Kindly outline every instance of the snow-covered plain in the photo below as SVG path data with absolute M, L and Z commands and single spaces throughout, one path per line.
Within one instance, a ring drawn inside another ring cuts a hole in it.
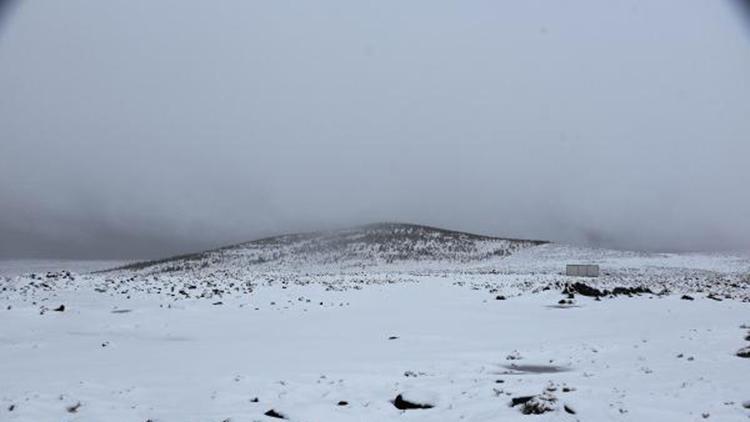
M 381 237 L 366 247 L 350 242 L 317 251 L 257 260 L 258 244 L 251 246 L 253 258 L 243 261 L 241 247 L 232 249 L 229 261 L 211 254 L 110 272 L 90 274 L 58 273 L 3 277 L 0 305 L 0 421 L 271 421 L 270 409 L 292 421 L 493 421 L 502 420 L 639 421 L 750 420 L 750 361 L 735 354 L 750 343 L 750 258 L 744 256 L 647 254 L 474 238 L 469 243 L 436 241 L 439 249 L 395 259 L 385 242 L 413 252 L 399 236 L 384 241 Z M 571 303 L 559 304 L 565 284 L 581 280 L 600 289 L 616 286 L 645 286 L 655 293 L 596 299 L 576 294 Z M 565 262 L 600 263 L 604 275 L 595 281 L 562 276 Z M 409 402 L 432 405 L 425 409 L 399 410 L 392 402 L 399 396 Z M 532 403 L 550 410 L 540 415 L 523 415 Z M 513 399 L 538 396 L 525 404 L 512 405 Z M 300 251 L 299 237 L 284 244 Z M 411 240 L 424 247 L 425 232 Z M 509 253 L 494 253 L 498 245 L 511 248 Z M 460 260 L 445 254 L 446 249 L 459 254 Z

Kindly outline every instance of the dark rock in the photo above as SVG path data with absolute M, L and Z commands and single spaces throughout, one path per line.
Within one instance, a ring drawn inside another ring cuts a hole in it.
M 683 300 L 687 300 L 692 301 L 694 300 L 694 298 L 688 295 L 684 295 L 680 298 Z
M 394 340 L 400 338 L 397 336 L 390 336 L 389 335 L 388 340 Z
M 570 407 L 568 405 L 564 405 L 564 411 L 570 414 L 576 414 L 576 412 Z
M 265 416 L 268 416 L 274 418 L 282 419 L 286 419 L 286 416 L 276 411 L 274 410 L 276 409 L 271 409 L 264 413 Z
M 616 287 L 612 290 L 612 294 L 616 296 L 619 295 L 626 295 L 628 296 L 644 294 L 654 294 L 651 290 L 642 286 L 636 287 Z
M 347 406 L 349 403 L 346 401 L 342 400 L 337 403 L 338 406 Z
M 564 288 L 563 293 L 568 294 L 572 293 L 573 294 L 577 293 L 584 296 L 593 297 L 603 296 L 605 293 L 597 289 L 580 282 L 575 283 L 566 285 L 565 290 Z
M 395 407 L 401 410 L 420 409 L 429 409 L 435 407 L 431 404 L 427 403 L 416 403 L 408 401 L 403 398 L 400 393 L 392 402 Z
M 79 402 L 78 402 L 74 405 L 66 407 L 67 412 L 70 413 L 77 413 L 80 407 L 81 407 L 81 403 Z
M 223 302 L 219 301 L 217 302 L 212 303 L 212 305 L 223 305 Z
M 743 358 L 750 358 L 750 346 L 742 348 L 736 352 L 736 356 Z
M 497 295 L 495 299 L 499 301 L 506 300 L 506 297 L 501 295 Z
M 259 402 L 259 398 L 257 397 L 255 397 L 251 399 L 250 402 L 254 403 L 258 403 Z
M 512 398 L 511 405 L 511 407 L 515 407 L 515 406 L 520 404 L 524 404 L 534 398 L 534 396 L 522 396 L 518 397 Z
M 15 409 L 15 404 L 11 404 L 8 408 L 9 413 L 10 412 L 13 412 Z
M 534 414 L 535 415 L 542 414 L 547 412 L 551 412 L 555 410 L 555 406 L 554 404 L 556 400 L 553 396 L 543 394 L 535 396 L 530 400 L 524 403 L 521 407 L 521 412 L 526 415 Z
M 60 305 L 60 306 L 54 309 L 53 310 L 53 311 L 58 312 L 63 312 L 65 311 L 65 307 L 64 305 Z

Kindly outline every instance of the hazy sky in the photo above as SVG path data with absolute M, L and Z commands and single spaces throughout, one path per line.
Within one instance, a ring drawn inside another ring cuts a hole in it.
M 0 21 L 0 256 L 113 257 L 151 257 L 191 251 L 271 234 L 383 221 L 409 221 L 495 235 L 546 239 L 610 247 L 661 250 L 750 249 L 750 30 L 729 2 L 698 0 L 618 1 L 298 1 L 36 0 L 17 3 Z

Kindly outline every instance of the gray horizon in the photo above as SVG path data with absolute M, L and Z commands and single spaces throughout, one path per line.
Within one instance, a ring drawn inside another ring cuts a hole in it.
M 326 1 L 309 4 L 280 1 L 175 2 L 70 0 L 0 3 L 0 257 L 136 259 L 172 256 L 283 233 L 332 229 L 384 221 L 421 224 L 502 237 L 539 239 L 587 246 L 653 251 L 750 251 L 750 159 L 750 25 L 731 1 L 668 0 L 657 2 L 576 0 L 562 4 L 538 1 L 492 2 L 366 2 Z

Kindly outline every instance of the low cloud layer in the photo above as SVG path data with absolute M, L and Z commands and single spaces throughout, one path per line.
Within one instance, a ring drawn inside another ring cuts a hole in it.
M 545 239 L 606 247 L 658 250 L 709 250 L 750 249 L 750 191 L 747 186 L 750 151 L 750 37 L 731 2 L 680 1 L 603 3 L 591 0 L 555 4 L 539 1 L 500 2 L 328 2 L 304 4 L 283 1 L 177 2 L 71 0 L 27 2 L 12 7 L 0 24 L 0 256 L 97 257 L 151 257 L 182 253 L 277 233 L 389 221 L 421 223 L 494 235 Z

